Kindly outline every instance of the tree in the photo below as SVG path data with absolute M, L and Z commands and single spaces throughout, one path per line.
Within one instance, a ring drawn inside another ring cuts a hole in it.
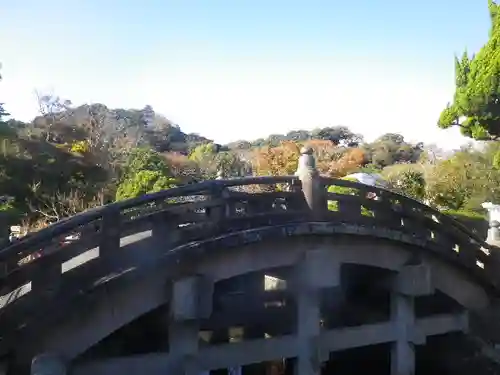
M 102 192 L 96 195 L 84 193 L 86 191 L 79 189 L 72 190 L 68 193 L 56 191 L 51 194 L 44 194 L 40 188 L 42 183 L 34 183 L 31 187 L 33 193 L 34 199 L 28 203 L 32 212 L 40 214 L 46 223 L 50 223 L 58 221 L 66 217 L 72 216 L 80 212 L 103 205 L 104 203 L 104 196 Z
M 297 142 L 302 142 L 311 139 L 311 133 L 305 130 L 295 130 L 287 133 L 286 137 L 288 141 L 289 140 Z
M 455 57 L 455 95 L 452 103 L 448 103 L 447 107 L 442 112 L 438 121 L 438 126 L 442 128 L 448 128 L 452 126 L 459 126 L 463 135 L 479 140 L 494 140 L 500 138 L 500 56 L 498 50 L 500 43 L 500 7 L 493 0 L 489 0 L 488 4 L 491 21 L 490 38 L 475 56 L 469 57 L 468 53 L 464 52 L 461 58 Z
M 239 158 L 238 154 L 231 152 L 221 152 L 216 155 L 215 160 L 217 171 L 222 173 L 224 177 L 235 177 L 244 176 L 249 169 L 249 165 Z
M 130 153 L 125 164 L 122 169 L 121 181 L 132 178 L 140 172 L 146 170 L 158 172 L 166 176 L 170 175 L 170 169 L 165 160 L 158 152 L 147 148 L 135 148 Z
M 334 127 L 329 127 L 318 129 L 313 130 L 311 135 L 313 139 L 317 139 L 328 140 L 337 145 L 352 147 L 353 146 L 357 146 L 362 140 L 362 136 L 354 133 L 346 126 L 338 126 Z
M 362 149 L 356 148 L 352 148 L 347 151 L 340 159 L 331 163 L 327 172 L 328 175 L 332 177 L 343 177 L 352 172 L 359 170 L 361 166 L 365 164 L 365 155 Z
M 171 171 L 172 176 L 181 183 L 187 183 L 196 182 L 202 179 L 202 177 L 199 166 L 195 161 L 191 160 L 187 156 L 177 152 L 170 152 L 162 154 L 162 155 L 166 160 Z
M 115 200 L 120 201 L 163 190 L 168 189 L 175 186 L 175 181 L 174 179 L 164 175 L 159 171 L 145 170 L 140 171 L 132 177 L 122 182 L 118 187 Z
M 244 140 L 240 140 L 238 141 L 232 142 L 226 145 L 231 150 L 248 150 L 252 148 L 252 144 L 249 142 Z
M 189 159 L 197 163 L 201 172 L 202 176 L 207 179 L 215 178 L 218 171 L 218 167 L 217 156 L 219 150 L 219 146 L 214 143 L 204 143 L 206 144 L 201 144 L 195 147 L 189 156 Z
M 402 194 L 410 197 L 417 200 L 422 200 L 425 198 L 426 188 L 426 183 L 423 172 L 410 169 L 400 171 L 402 172 L 398 174 L 392 175 L 390 180 L 388 182 L 394 189 Z
M 53 94 L 49 94 L 47 93 L 43 94 L 37 91 L 35 92 L 39 108 L 39 111 L 41 115 L 40 122 L 43 122 L 44 129 L 46 133 L 46 142 L 55 141 L 52 132 L 53 127 L 67 115 L 72 104 L 70 100 L 62 98 Z
M 123 174 L 117 189 L 116 196 L 116 201 L 121 200 L 128 199 L 153 192 L 164 190 L 175 186 L 176 181 L 171 175 L 170 170 L 164 158 L 158 153 L 150 149 L 138 148 L 133 150 L 129 156 L 126 164 L 123 169 Z
M 429 176 L 427 183 L 427 197 L 430 203 L 439 208 L 457 210 L 463 209 L 473 194 L 473 189 L 475 184 L 474 167 L 469 153 L 463 152 L 456 154 L 449 159 L 441 161 L 435 165 Z
M 403 136 L 399 134 L 387 133 L 376 139 L 374 142 L 365 144 L 361 147 L 365 151 L 366 157 L 368 162 L 380 168 L 397 163 L 413 163 L 417 161 L 423 151 L 423 143 L 417 143 L 416 146 L 405 141 Z
M 339 158 L 348 150 L 342 147 L 339 147 L 329 140 L 313 139 L 314 140 L 309 140 L 304 143 L 304 146 L 312 148 L 317 162 L 317 167 L 321 172 L 325 172 L 328 168 L 331 162 L 339 159 Z
M 5 110 L 3 107 L 3 103 L 0 103 L 0 123 L 3 124 L 4 124 L 3 119 L 4 116 L 8 116 L 9 115 Z M 2 80 L 2 76 L 0 73 L 0 81 Z M 0 70 L 1 68 L 2 67 L 0 63 Z
M 271 175 L 275 176 L 286 175 L 292 175 L 297 171 L 298 160 L 300 156 L 300 147 L 295 142 L 287 141 L 276 147 L 265 147 L 256 151 L 252 163 L 252 169 L 256 175 Z

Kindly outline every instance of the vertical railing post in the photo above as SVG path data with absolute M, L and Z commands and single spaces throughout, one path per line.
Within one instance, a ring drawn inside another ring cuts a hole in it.
M 301 182 L 303 195 L 308 208 L 313 217 L 318 218 L 327 210 L 325 188 L 322 183 L 321 178 L 317 170 L 312 148 L 308 147 L 303 147 L 301 150 L 301 155 L 299 159 L 297 170 L 295 174 Z
M 216 183 L 219 181 L 223 180 L 223 172 L 222 170 L 217 173 L 216 182 L 212 189 L 211 188 L 210 194 L 208 198 L 210 200 L 215 200 L 224 198 L 226 194 L 226 190 L 222 183 Z M 210 207 L 208 210 L 208 215 L 211 220 L 217 221 L 222 219 L 228 215 L 228 207 L 226 204 L 222 204 L 222 205 L 214 207 Z
M 101 262 L 106 259 L 106 260 L 113 256 L 120 248 L 121 232 L 121 212 L 119 208 L 113 205 L 110 205 L 103 211 L 101 229 L 101 236 L 99 246 L 99 257 L 101 258 Z

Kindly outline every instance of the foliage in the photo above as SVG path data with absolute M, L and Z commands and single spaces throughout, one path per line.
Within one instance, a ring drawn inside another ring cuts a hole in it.
M 423 144 L 419 143 L 415 145 L 408 143 L 404 140 L 404 137 L 398 134 L 388 133 L 383 135 L 371 143 L 363 145 L 362 148 L 366 155 L 367 162 L 379 168 L 398 163 L 415 163 L 419 158 L 423 150 Z
M 170 170 L 164 158 L 158 153 L 153 150 L 146 148 L 136 148 L 131 151 L 125 164 L 122 169 L 122 180 L 126 180 L 132 178 L 140 172 L 146 170 L 158 172 L 164 175 L 169 175 Z
M 383 170 L 379 167 L 373 164 L 369 163 L 370 164 L 366 164 L 358 169 L 357 172 L 363 173 L 374 174 L 380 174 L 382 171 Z
M 123 174 L 116 192 L 116 200 L 121 200 L 133 198 L 141 195 L 159 191 L 173 187 L 176 182 L 170 173 L 170 169 L 165 160 L 160 154 L 150 149 L 142 148 L 137 148 L 131 152 L 126 163 L 123 168 Z
M 347 175 L 360 169 L 365 163 L 365 155 L 362 149 L 357 148 L 353 148 L 346 151 L 338 160 L 331 162 L 326 173 L 328 175 L 332 177 L 342 177 Z
M 296 172 L 300 155 L 300 146 L 294 142 L 287 141 L 276 147 L 265 147 L 256 151 L 252 163 L 253 170 L 256 175 L 271 175 L 275 176 L 284 175 L 292 175 Z
M 219 148 L 216 144 L 212 142 L 212 143 L 201 144 L 193 149 L 189 156 L 190 159 L 194 161 L 199 162 L 206 159 L 207 157 L 211 157 L 216 155 L 219 150 Z
M 113 109 L 99 103 L 74 106 L 67 100 L 53 94 L 39 94 L 40 115 L 28 123 L 10 119 L 6 121 L 7 112 L 0 103 L 0 211 L 2 218 L 39 226 L 114 200 L 123 200 L 178 185 L 214 178 L 219 171 L 227 178 L 250 175 L 291 175 L 296 172 L 301 146 L 313 147 L 318 171 L 326 176 L 343 177 L 354 172 L 380 173 L 403 193 L 442 209 L 482 214 L 481 203 L 485 201 L 500 202 L 500 142 L 491 142 L 481 149 L 465 148 L 449 155 L 431 146 L 406 142 L 401 134 L 386 133 L 372 142 L 363 142 L 363 138 L 345 126 L 318 128 L 311 131 L 300 129 L 251 141 L 241 140 L 225 145 L 219 145 L 201 135 L 183 132 L 180 127 L 147 106 L 142 109 Z M 464 132 L 479 139 L 478 126 L 488 130 L 488 140 L 495 137 L 497 107 L 495 85 L 498 56 L 493 48 L 498 38 L 498 30 L 494 25 L 490 40 L 476 57 L 463 56 L 457 64 L 457 92 L 448 112 L 455 111 L 465 119 Z M 327 191 L 339 194 L 353 194 L 357 189 L 332 186 Z M 492 20 L 496 22 L 496 5 L 491 3 Z M 329 209 L 336 209 L 336 202 L 329 202 Z M 362 214 L 369 214 L 368 209 L 362 208 Z
M 175 180 L 164 175 L 159 171 L 147 170 L 143 170 L 138 172 L 133 176 L 123 181 L 118 187 L 116 195 L 116 200 L 119 201 L 136 197 L 146 194 L 168 189 L 175 186 Z
M 481 212 L 461 210 L 447 210 L 442 212 L 452 217 L 480 236 L 486 238 L 489 225 L 487 215 Z
M 328 192 L 331 193 L 342 195 L 355 195 L 358 191 L 358 189 L 354 188 L 347 187 L 335 185 L 332 185 L 328 187 Z M 354 182 L 358 182 L 358 180 L 352 177 L 343 177 L 342 180 Z
M 474 219 L 484 221 L 486 221 L 488 216 L 483 213 L 478 212 L 474 211 L 460 210 L 445 210 L 441 212 L 445 214 L 446 214 L 458 219 Z
M 471 191 L 469 181 L 471 173 L 469 166 L 467 164 L 463 164 L 459 157 L 455 157 L 451 159 L 443 161 L 436 165 L 431 175 L 427 184 L 427 196 L 431 204 L 437 207 L 454 210 L 459 210 L 463 208 L 471 195 Z
M 217 171 L 222 173 L 223 177 L 227 178 L 230 177 L 236 177 L 243 176 L 248 174 L 251 166 L 240 158 L 237 154 L 230 152 L 225 151 L 217 154 L 215 160 Z
M 217 159 L 218 153 L 220 146 L 212 142 L 198 145 L 192 150 L 189 156 L 189 160 L 193 161 L 199 166 L 201 175 L 205 179 L 211 179 L 215 178 L 218 171 L 218 164 Z
M 84 154 L 90 151 L 90 146 L 88 142 L 84 140 L 85 141 L 78 141 L 72 144 L 70 149 L 71 151 L 72 152 L 77 153 Z
M 171 171 L 172 176 L 177 180 L 182 183 L 187 183 L 194 182 L 198 181 L 201 177 L 201 173 L 199 165 L 194 161 L 189 159 L 189 157 L 178 152 L 169 152 L 161 154 L 164 158 Z
M 329 193 L 332 193 L 340 195 L 358 195 L 359 190 L 355 188 L 345 187 L 336 185 L 332 185 L 327 188 Z M 338 211 L 339 207 L 337 201 L 328 200 L 328 210 L 333 211 Z M 361 214 L 364 216 L 373 216 L 373 212 L 361 205 Z M 358 180 L 352 177 L 343 177 L 342 180 L 354 182 L 358 182 Z
M 500 198 L 500 171 L 494 167 L 494 156 L 498 150 L 498 145 L 490 144 L 484 150 L 464 149 L 456 153 L 451 157 L 436 164 L 433 168 L 427 180 L 427 197 L 432 205 L 448 209 L 482 211 L 481 204 L 486 201 L 491 201 L 498 202 Z
M 409 169 L 405 170 L 398 174 L 393 174 L 388 182 L 391 187 L 397 191 L 402 194 L 410 197 L 417 200 L 422 200 L 425 198 L 426 188 L 426 183 L 423 172 L 418 171 Z
M 475 56 L 469 57 L 468 53 L 464 52 L 461 58 L 455 57 L 455 93 L 453 102 L 448 104 L 439 117 L 438 126 L 442 128 L 447 128 L 453 126 L 459 126 L 462 133 L 466 136 L 481 140 L 497 139 L 500 135 L 500 39 L 500 6 L 493 1 L 489 0 L 489 9 L 491 21 L 491 27 L 489 39 Z

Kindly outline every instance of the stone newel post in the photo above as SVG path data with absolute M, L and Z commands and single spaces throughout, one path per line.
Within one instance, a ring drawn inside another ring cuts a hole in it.
M 490 202 L 483 202 L 482 207 L 488 210 L 489 222 L 489 227 L 486 242 L 491 245 L 500 246 L 500 205 L 494 204 Z
M 299 159 L 297 170 L 295 174 L 299 179 L 301 181 L 303 194 L 306 202 L 313 216 L 319 216 L 327 207 L 325 197 L 324 188 L 321 183 L 321 178 L 316 168 L 315 160 L 312 148 L 308 147 L 303 147 L 301 150 L 301 155 Z

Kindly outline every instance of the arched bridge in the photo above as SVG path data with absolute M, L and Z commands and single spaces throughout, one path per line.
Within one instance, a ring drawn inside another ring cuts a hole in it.
M 266 177 L 207 181 L 104 206 L 60 222 L 27 237 L 0 252 L 2 293 L 0 315 L 0 350 L 4 374 L 145 375 L 227 373 L 228 369 L 245 373 L 263 373 L 263 362 L 276 373 L 316 374 L 325 373 L 357 373 L 363 363 L 392 375 L 429 374 L 418 363 L 419 356 L 436 361 L 447 354 L 445 338 L 467 336 L 475 313 L 485 311 L 496 300 L 500 285 L 500 274 L 495 250 L 457 221 L 409 198 L 370 186 L 318 176 L 313 168 L 303 168 L 298 176 Z M 350 188 L 349 194 L 328 193 L 327 187 L 334 185 Z M 78 233 L 79 240 L 64 245 L 64 237 Z M 43 256 L 33 259 L 32 255 L 41 252 Z M 361 352 L 372 347 L 374 352 Z M 353 350 L 359 351 L 350 359 Z

